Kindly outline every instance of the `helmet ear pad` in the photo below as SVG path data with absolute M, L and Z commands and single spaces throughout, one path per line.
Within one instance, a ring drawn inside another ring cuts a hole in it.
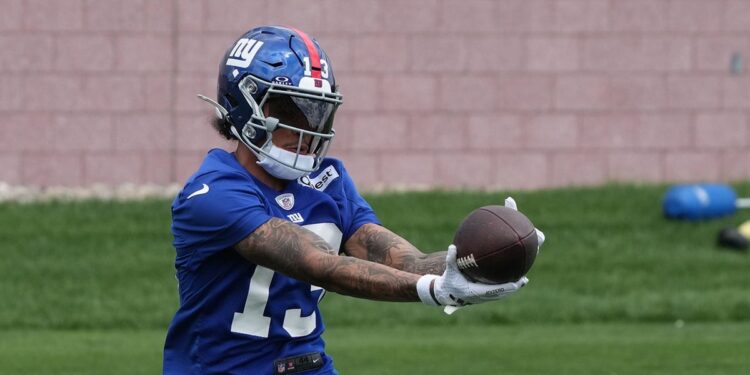
M 261 128 L 252 126 L 250 122 L 253 114 L 253 105 L 242 105 L 244 101 L 252 102 L 255 107 L 259 107 L 255 97 L 263 97 L 256 95 L 249 98 L 244 95 L 239 87 L 244 77 L 238 77 L 230 81 L 226 81 L 220 80 L 219 91 L 226 93 L 219 98 L 222 106 L 230 109 L 227 114 L 227 118 L 234 130 L 232 133 L 237 137 L 241 134 L 247 142 L 258 145 L 266 140 L 266 132 Z M 259 89 L 258 85 L 255 85 L 256 94 Z M 221 87 L 223 82 L 227 87 Z

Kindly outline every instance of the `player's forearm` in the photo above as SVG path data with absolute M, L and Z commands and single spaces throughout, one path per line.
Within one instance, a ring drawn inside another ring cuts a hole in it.
M 428 254 L 423 254 L 415 260 L 412 267 L 406 271 L 422 275 L 427 274 L 441 275 L 445 270 L 446 264 L 445 266 L 446 251 L 441 251 Z
M 328 243 L 314 233 L 286 221 L 273 218 L 236 246 L 236 250 L 247 259 L 255 263 L 275 270 L 297 279 L 322 287 L 330 291 L 362 298 L 390 301 L 419 301 L 415 285 L 420 275 L 408 273 L 379 264 L 350 257 L 337 256 Z
M 365 224 L 355 233 L 347 244 L 347 251 L 353 256 L 386 265 L 393 268 L 420 275 L 429 274 L 442 274 L 445 269 L 445 252 L 424 254 L 406 240 L 384 227 L 373 224 Z
M 311 283 L 322 286 L 327 290 L 350 296 L 385 301 L 408 302 L 420 301 L 415 287 L 420 276 L 391 268 L 380 264 L 344 256 L 328 256 L 320 260 L 321 267 L 316 267 L 311 273 L 316 282 Z

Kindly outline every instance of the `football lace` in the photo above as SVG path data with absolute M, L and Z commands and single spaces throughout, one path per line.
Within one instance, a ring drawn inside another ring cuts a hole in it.
M 475 260 L 473 254 L 470 254 L 470 255 L 462 257 L 457 259 L 457 264 L 459 269 L 464 269 L 472 267 L 478 267 L 478 265 Z

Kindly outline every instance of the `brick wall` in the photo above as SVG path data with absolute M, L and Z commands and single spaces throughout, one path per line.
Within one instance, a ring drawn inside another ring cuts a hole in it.
M 210 108 L 195 98 L 196 93 L 214 94 L 218 62 L 231 41 L 251 26 L 268 23 L 294 25 L 315 36 L 327 51 L 346 100 L 337 117 L 337 137 L 331 154 L 342 158 L 362 189 L 423 186 L 519 188 L 599 184 L 608 181 L 724 181 L 750 178 L 750 72 L 746 60 L 750 55 L 750 1 L 744 0 L 306 0 L 0 0 L 0 182 L 41 186 L 140 183 L 168 184 L 186 179 L 209 147 L 232 147 L 209 128 Z M 730 72 L 732 56 L 736 57 L 737 72 Z

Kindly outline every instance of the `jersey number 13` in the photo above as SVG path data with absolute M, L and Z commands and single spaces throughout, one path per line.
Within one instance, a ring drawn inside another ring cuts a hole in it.
M 232 332 L 267 338 L 269 334 L 271 322 L 271 317 L 265 316 L 264 312 L 270 296 L 270 287 L 274 274 L 273 270 L 260 266 L 256 266 L 253 275 L 250 280 L 246 301 L 242 312 L 234 314 L 231 326 Z M 314 310 L 309 316 L 302 316 L 302 309 L 287 309 L 282 324 L 285 331 L 292 337 L 300 337 L 308 335 L 316 329 L 316 314 Z M 342 237 L 341 231 L 332 223 L 303 225 L 303 227 L 313 232 L 325 240 L 334 249 L 339 249 Z M 321 291 L 317 301 L 322 298 L 324 291 L 319 287 L 312 285 L 310 289 L 310 293 Z

